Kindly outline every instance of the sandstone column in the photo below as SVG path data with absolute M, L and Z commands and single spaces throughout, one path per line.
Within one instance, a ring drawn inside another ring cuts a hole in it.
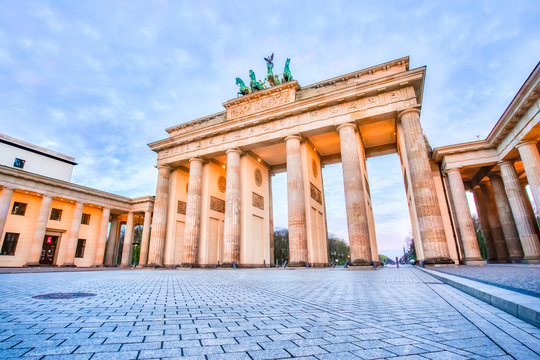
M 431 169 L 428 157 L 428 153 L 420 123 L 419 115 L 420 111 L 414 108 L 405 110 L 399 114 L 402 127 L 404 143 L 407 154 L 407 170 L 410 176 L 418 224 L 422 247 L 424 252 L 424 262 L 428 264 L 439 263 L 453 263 L 450 258 L 440 209 L 436 192 L 435 184 L 432 177 Z
M 52 196 L 44 194 L 42 200 L 40 207 L 32 240 L 30 251 L 28 255 L 27 262 L 26 266 L 38 266 L 41 254 L 47 224 L 52 201 Z
M 339 133 L 344 185 L 349 240 L 351 256 L 351 265 L 362 265 L 366 266 L 371 264 L 371 251 L 369 231 L 369 222 L 366 207 L 366 197 L 364 193 L 363 182 L 363 176 L 360 165 L 360 156 L 357 145 L 355 132 L 356 126 L 351 123 L 346 123 L 336 127 Z
M 492 193 L 488 186 L 488 184 L 482 183 L 480 187 L 482 193 L 485 201 L 486 212 L 493 244 L 496 254 L 496 258 L 498 262 L 503 262 L 503 263 L 508 261 L 508 252 L 503 231 L 498 212 Z
M 301 136 L 289 136 L 285 138 L 287 155 L 287 186 L 288 208 L 289 246 L 289 266 L 303 266 L 307 261 L 307 234 L 306 225 L 305 202 L 303 183 L 303 177 L 300 146 Z
M 187 199 L 186 212 L 185 232 L 184 235 L 184 245 L 183 264 L 188 265 L 194 265 L 197 261 L 197 251 L 200 235 L 201 202 L 202 182 L 202 170 L 203 160 L 199 158 L 192 158 L 190 161 L 189 178 Z
M 118 217 L 115 215 L 113 215 L 111 221 L 110 229 L 109 232 L 109 236 L 106 247 L 105 264 L 107 266 L 114 266 L 116 265 L 114 257 L 116 240 L 118 231 Z
M 130 266 L 131 258 L 131 246 L 133 237 L 134 219 L 134 213 L 129 211 L 126 224 L 125 229 L 123 245 L 122 252 L 121 266 L 126 267 Z
M 139 266 L 144 266 L 147 264 L 149 239 L 151 223 L 151 211 L 145 211 L 144 219 L 142 236 L 141 243 L 141 247 L 139 261 Z
M 497 259 L 497 255 L 490 228 L 489 224 L 487 207 L 486 200 L 480 187 L 475 187 L 473 190 L 474 199 L 478 215 L 479 222 L 487 252 L 487 260 L 491 261 L 495 261 Z
M 498 214 L 504 235 L 508 253 L 508 259 L 514 262 L 519 262 L 523 257 L 523 250 L 522 250 L 518 234 L 508 199 L 504 187 L 503 181 L 499 175 L 494 174 L 489 176 L 492 187 L 494 197 L 497 207 Z
M 528 181 L 537 209 L 540 209 L 540 155 L 536 146 L 536 141 L 523 141 L 518 144 L 517 148 L 520 154 Z
M 480 252 L 475 230 L 467 200 L 463 183 L 459 169 L 455 168 L 456 169 L 448 169 L 447 171 L 449 182 L 452 201 L 453 202 L 460 235 L 465 255 L 464 262 L 468 264 L 476 262 L 483 262 Z
M 104 257 L 105 247 L 107 239 L 107 232 L 109 227 L 110 213 L 110 208 L 103 208 L 98 239 L 95 254 L 94 266 L 102 266 L 104 262 Z
M 226 195 L 225 210 L 224 239 L 223 265 L 229 265 L 233 263 L 238 264 L 240 258 L 241 216 L 241 195 L 240 164 L 240 157 L 241 151 L 238 149 L 231 149 L 227 151 Z
M 3 233 L 3 232 L 9 211 L 10 206 L 13 192 L 13 189 L 7 187 L 3 187 L 2 192 L 0 195 L 0 237 Z M 4 239 L 0 239 L 1 242 Z
M 61 266 L 70 267 L 75 266 L 74 262 L 75 256 L 78 240 L 84 204 L 80 202 L 76 202 L 75 209 L 73 214 L 71 226 L 68 233 L 68 241 L 66 253 L 64 262 Z
M 526 198 L 521 186 L 515 169 L 512 161 L 500 161 L 499 165 L 505 188 L 512 213 L 515 221 L 524 255 L 524 260 L 540 260 L 540 241 L 537 234 L 536 225 L 531 218 Z
M 163 260 L 164 244 L 166 233 L 167 214 L 168 210 L 169 186 L 170 173 L 171 169 L 167 166 L 158 166 L 158 176 L 154 206 L 154 212 L 152 221 L 153 225 L 149 247 L 148 258 L 148 266 L 152 266 L 159 267 L 163 265 Z

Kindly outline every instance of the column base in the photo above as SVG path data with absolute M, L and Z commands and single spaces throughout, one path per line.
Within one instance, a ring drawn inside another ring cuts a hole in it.
M 522 263 L 522 260 L 525 260 L 521 257 L 512 257 L 508 259 L 508 261 L 509 263 L 518 264 Z
M 73 263 L 66 263 L 59 266 L 62 267 L 69 267 L 74 268 L 77 266 Z
M 521 262 L 521 263 L 526 264 L 540 264 L 540 259 L 536 258 L 529 258 L 531 259 L 524 258 Z
M 300 261 L 298 262 L 292 262 L 287 264 L 287 267 L 291 267 L 295 268 L 306 267 L 306 262 L 304 261 Z
M 420 262 L 420 266 L 423 267 L 427 267 L 445 265 L 454 265 L 455 263 L 452 259 L 445 257 L 438 257 L 434 258 L 428 258 L 421 261 Z
M 363 259 L 355 259 L 349 263 L 349 266 L 369 266 L 374 267 L 373 262 L 374 261 Z
M 468 259 L 464 260 L 464 265 L 473 266 L 483 266 L 487 265 L 487 261 L 482 259 L 481 260 L 473 259 Z
M 377 268 L 375 266 L 371 265 L 349 265 L 348 268 L 350 270 L 356 271 L 358 270 L 362 271 L 363 270 L 368 270 L 366 271 L 373 270 L 377 270 Z
M 24 267 L 40 267 L 44 264 L 40 264 L 39 262 L 30 262 L 26 264 L 25 263 Z
M 182 263 L 181 266 L 183 268 L 187 268 L 189 269 L 194 268 L 198 268 L 200 267 L 199 264 L 193 263 Z
M 163 265 L 155 263 L 150 263 L 152 264 L 148 264 L 143 267 L 147 268 L 159 268 L 163 267 Z

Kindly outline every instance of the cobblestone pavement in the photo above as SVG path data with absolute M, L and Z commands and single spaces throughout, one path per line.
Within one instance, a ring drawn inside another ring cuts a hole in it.
M 540 353 L 540 329 L 460 292 L 413 268 L 386 269 L 375 271 L 353 271 L 324 269 L 294 270 L 142 270 L 17 274 L 0 274 L 0 358 L 49 359 L 151 359 L 184 357 L 188 359 L 274 359 L 298 357 L 305 359 L 376 359 L 381 358 L 404 359 L 536 359 Z M 31 296 L 55 292 L 91 292 L 97 296 L 65 300 L 36 299 Z
M 540 266 L 521 265 L 507 264 L 509 265 L 497 264 L 490 264 L 486 266 L 466 266 L 452 267 L 430 268 L 433 270 L 439 271 L 453 275 L 459 276 L 516 291 L 533 296 L 540 297 Z

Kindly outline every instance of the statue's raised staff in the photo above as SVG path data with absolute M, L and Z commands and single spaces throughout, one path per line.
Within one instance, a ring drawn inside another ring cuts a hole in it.
M 251 91 L 245 84 L 243 80 L 242 79 L 237 77 L 236 80 L 236 84 L 239 85 L 239 90 L 237 94 L 237 96 L 250 94 Z
M 252 91 L 255 91 L 264 90 L 265 88 L 264 84 L 261 82 L 256 80 L 256 77 L 254 72 L 252 70 L 249 71 L 250 79 L 250 86 Z
M 274 53 L 268 57 L 264 58 L 267 64 L 267 72 L 266 81 L 272 86 L 274 86 L 280 84 L 279 76 L 273 74 L 273 69 L 274 65 L 273 63 Z
M 293 79 L 292 75 L 289 68 L 290 60 L 290 58 L 287 58 L 285 64 L 282 81 L 285 82 L 292 81 Z

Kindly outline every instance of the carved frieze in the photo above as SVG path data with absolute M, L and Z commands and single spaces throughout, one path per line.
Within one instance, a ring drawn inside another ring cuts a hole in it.
M 256 185 L 259 186 L 263 185 L 262 184 L 262 171 L 261 173 L 260 169 L 255 169 L 254 176 Z
M 221 199 L 211 196 L 210 203 L 210 209 L 221 213 L 225 213 L 225 201 Z
M 264 210 L 264 197 L 254 192 L 252 192 L 252 206 L 262 210 Z
M 226 189 L 226 180 L 225 176 L 221 176 L 223 175 L 219 176 L 217 183 L 218 188 L 220 192 L 225 193 Z
M 310 188 L 311 198 L 315 200 L 317 202 L 322 205 L 322 195 L 321 190 L 318 189 L 314 184 L 310 182 Z
M 182 215 L 186 215 L 186 213 L 187 203 L 179 200 L 177 204 L 177 213 Z

